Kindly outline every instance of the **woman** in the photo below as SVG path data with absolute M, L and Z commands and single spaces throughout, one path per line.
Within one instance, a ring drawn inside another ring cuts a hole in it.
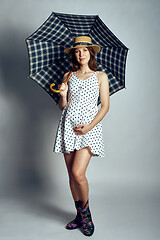
M 66 225 L 66 229 L 74 229 L 82 226 L 84 235 L 91 236 L 94 231 L 94 225 L 89 207 L 89 188 L 87 179 L 85 175 L 87 167 L 92 156 L 104 157 L 104 146 L 102 132 L 102 125 L 101 121 L 109 110 L 109 81 L 106 73 L 99 71 L 95 60 L 95 53 L 100 52 L 100 46 L 91 44 L 91 38 L 86 36 L 80 36 L 75 38 L 73 47 L 65 49 L 65 52 L 70 55 L 73 73 L 67 83 L 64 83 L 68 75 L 68 71 L 64 76 L 61 84 L 58 88 L 63 90 L 60 94 L 61 96 L 58 105 L 62 112 L 58 127 L 53 151 L 63 153 L 68 172 L 70 187 L 77 211 L 76 218 Z M 101 105 L 101 109 L 98 111 L 97 103 L 99 94 L 100 94 Z

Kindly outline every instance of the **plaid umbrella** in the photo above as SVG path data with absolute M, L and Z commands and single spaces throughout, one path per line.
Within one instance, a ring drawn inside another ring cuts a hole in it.
M 74 38 L 78 36 L 83 36 L 83 35 L 91 37 L 93 44 L 97 44 L 101 46 L 101 51 L 96 54 L 96 60 L 99 70 L 104 72 L 108 75 L 109 81 L 109 90 L 111 95 L 124 88 L 125 88 L 125 70 L 127 54 L 129 49 L 115 36 L 97 15 L 78 15 L 53 12 L 48 19 L 32 34 L 25 40 L 27 47 L 29 59 L 29 77 L 38 83 L 55 101 L 57 105 L 61 94 L 53 92 L 50 88 L 51 83 L 56 83 L 55 88 L 57 89 L 59 84 L 61 84 L 64 73 L 65 73 L 71 70 L 70 60 L 69 55 L 64 52 L 64 48 L 72 46 Z M 100 95 L 97 104 L 98 106 L 100 103 Z

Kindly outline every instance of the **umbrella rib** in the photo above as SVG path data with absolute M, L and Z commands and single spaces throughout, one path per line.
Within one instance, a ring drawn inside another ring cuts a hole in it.
M 90 27 L 89 36 L 91 31 L 92 30 L 95 23 L 98 17 L 98 15 L 96 15 L 95 21 L 93 23 L 91 29 Z
M 107 29 L 112 36 L 112 39 L 110 35 L 108 35 L 109 40 L 113 40 L 113 42 L 117 45 L 116 41 L 117 41 L 122 45 L 119 47 L 115 46 L 111 46 L 111 47 L 125 49 L 129 50 L 129 48 L 124 45 L 115 35 L 106 25 Z M 96 20 L 100 19 L 98 20 L 102 21 L 100 22 L 104 24 L 102 20 L 102 19 L 99 18 L 99 15 L 97 15 L 95 22 L 93 24 L 91 29 L 90 30 L 89 35 L 90 33 L 91 32 L 93 28 L 95 23 L 96 23 Z M 104 34 L 102 27 L 103 26 L 98 26 L 96 30 L 97 30 L 97 34 L 98 32 L 99 29 L 99 33 Z M 105 47 L 107 46 L 102 46 Z
M 100 16 L 97 15 L 95 20 L 90 30 L 89 34 L 90 34 L 93 28 L 95 23 L 97 22 L 95 21 L 99 19 L 98 18 L 102 21 L 101 22 L 103 21 L 98 17 Z M 112 46 L 102 46 L 105 47 L 114 47 Z M 119 47 L 115 46 L 115 48 L 121 48 L 123 47 Z M 99 28 L 100 32 L 102 29 Z M 109 29 L 110 33 L 114 34 L 110 31 Z M 109 35 L 109 37 L 110 37 L 110 36 Z M 118 40 L 119 40 L 119 39 L 118 38 Z
M 32 41 L 37 41 L 42 43 L 45 42 L 43 43 L 47 42 L 50 42 L 55 44 L 56 43 L 52 40 L 47 40 L 43 41 L 45 40 L 33 39 L 27 39 L 29 38 L 25 39 L 25 40 Z M 57 45 L 61 46 L 61 44 L 59 44 L 56 42 Z
M 70 33 L 72 36 L 73 37 L 74 37 L 70 30 L 69 30 L 61 18 L 54 12 L 52 13 L 56 15 L 56 16 L 63 24 Z
M 111 70 L 103 64 L 100 63 L 100 65 L 107 69 L 117 80 L 123 83 L 123 81 L 113 74 Z M 125 76 L 123 77 L 125 78 Z M 124 79 L 124 80 L 125 80 L 126 79 Z
M 33 74 L 29 74 L 29 76 L 34 76 L 42 70 L 45 68 L 43 67 L 53 67 L 51 66 L 55 64 L 53 63 L 57 61 L 53 61 L 52 65 L 50 64 L 48 64 L 40 68 L 39 69 L 38 71 Z M 64 57 L 60 59 L 57 60 L 59 61 L 63 61 L 68 59 L 67 55 L 66 57 Z

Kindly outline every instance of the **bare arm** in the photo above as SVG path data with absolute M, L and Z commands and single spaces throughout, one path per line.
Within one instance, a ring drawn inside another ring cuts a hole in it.
M 66 89 L 65 90 L 62 94 L 61 92 L 62 96 L 61 94 L 58 104 L 58 105 L 61 110 L 63 110 L 66 105 L 68 101 L 67 100 L 67 95 L 68 87 L 64 85 L 64 83 L 66 80 L 69 72 L 68 72 L 66 73 L 65 73 L 62 80 L 62 84 L 60 85 L 59 89 L 64 89 L 62 90 Z
M 103 72 L 98 73 L 99 77 L 97 76 L 99 80 L 100 84 L 99 83 L 100 92 L 101 108 L 98 112 L 97 114 L 90 124 L 89 123 L 90 129 L 94 128 L 94 126 L 96 126 L 103 118 L 109 110 L 110 101 L 109 90 L 109 82 L 107 74 Z

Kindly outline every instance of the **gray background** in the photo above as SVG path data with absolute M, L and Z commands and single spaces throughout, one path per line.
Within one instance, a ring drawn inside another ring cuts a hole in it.
M 67 231 L 63 226 L 75 216 L 74 204 L 69 188 L 68 177 L 63 155 L 51 152 L 61 111 L 49 95 L 28 77 L 29 71 L 27 50 L 24 39 L 32 33 L 48 18 L 52 11 L 77 14 L 98 14 L 114 34 L 130 49 L 128 53 L 126 69 L 126 88 L 111 96 L 110 101 L 110 109 L 102 121 L 104 137 L 106 157 L 102 158 L 92 157 L 87 172 L 90 190 L 90 207 L 96 228 L 92 239 L 137 240 L 158 240 L 160 236 L 159 224 L 160 220 L 159 203 L 160 198 L 159 157 L 159 122 L 160 118 L 159 109 L 159 92 L 160 88 L 159 71 L 160 37 L 159 22 L 160 1 L 141 0 L 137 1 L 125 0 L 113 1 L 103 0 L 97 1 L 93 0 L 83 1 L 41 0 L 30 1 L 19 0 L 5 1 L 1 0 L 0 15 L 0 213 L 1 219 L 0 239 L 39 239 L 70 239 L 74 238 L 81 239 L 85 238 L 79 230 Z

